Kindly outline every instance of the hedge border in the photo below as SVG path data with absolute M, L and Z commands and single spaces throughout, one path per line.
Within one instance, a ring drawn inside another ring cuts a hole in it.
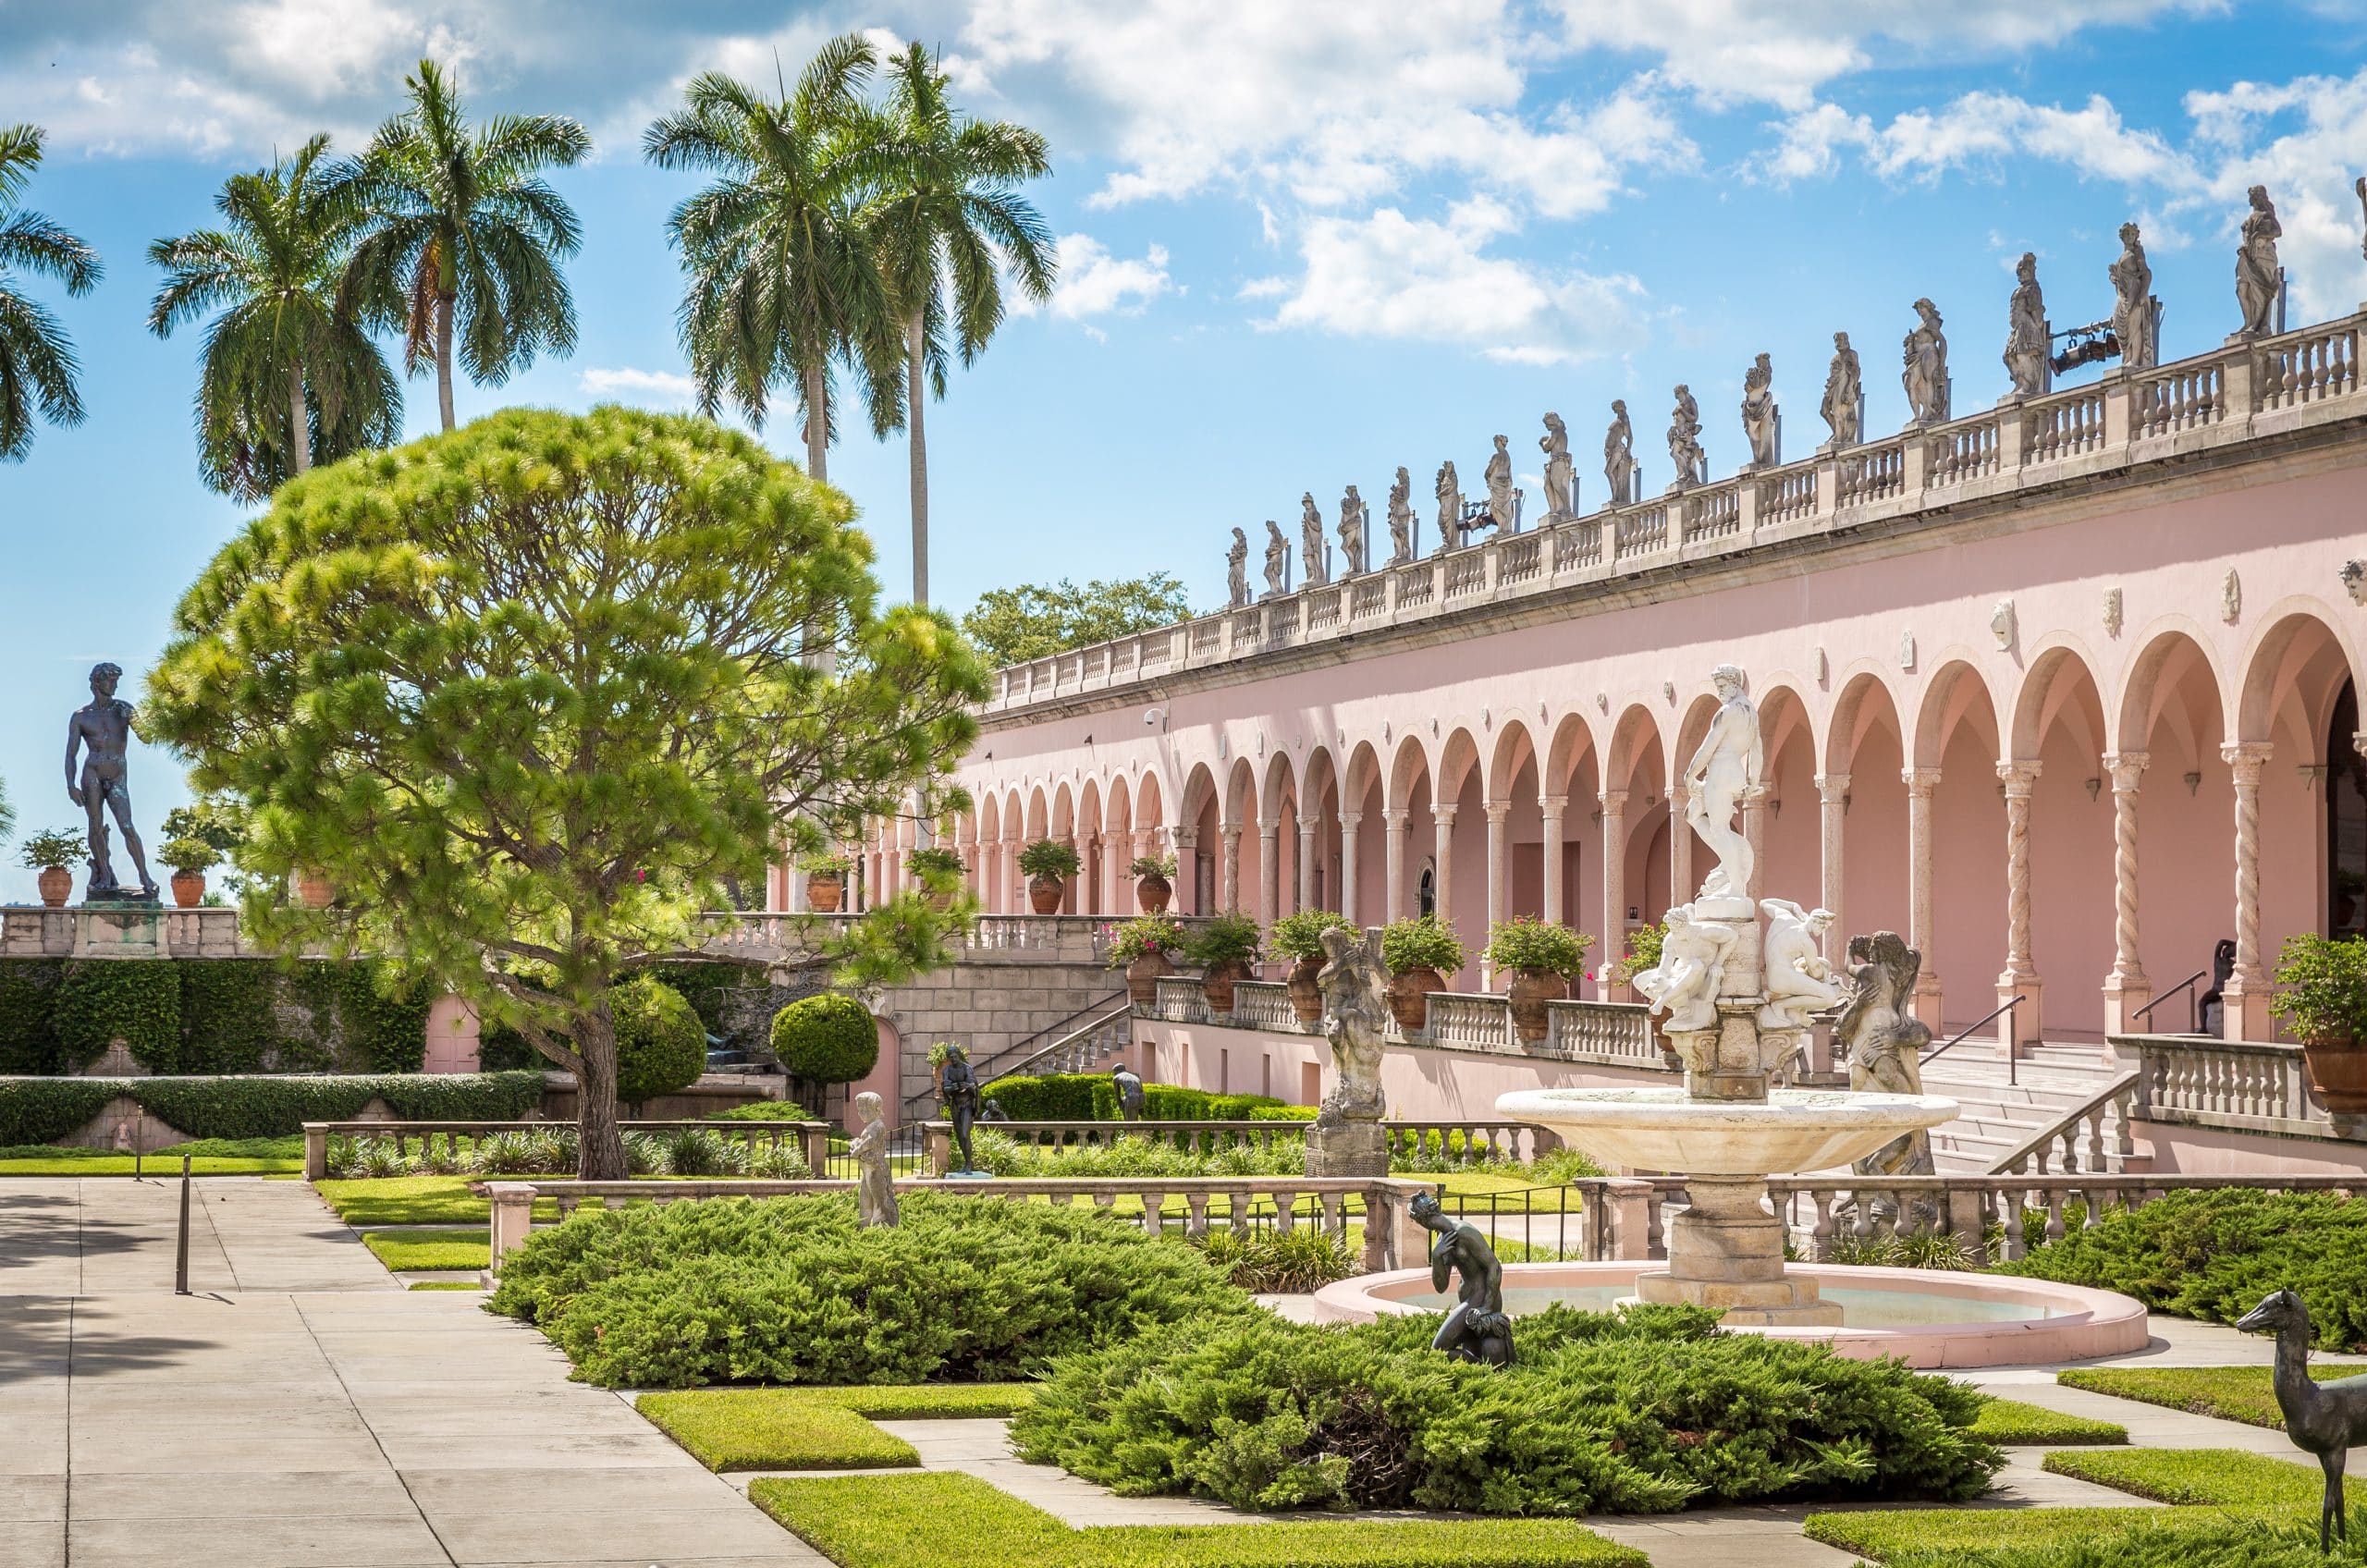
M 517 1121 L 540 1104 L 546 1081 L 539 1072 L 473 1074 L 392 1075 L 243 1075 L 133 1078 L 0 1078 L 0 1145 L 48 1145 L 87 1124 L 112 1098 L 127 1097 L 190 1139 L 271 1137 L 298 1133 L 304 1121 L 351 1120 L 374 1098 L 382 1099 L 399 1119 L 424 1121 Z

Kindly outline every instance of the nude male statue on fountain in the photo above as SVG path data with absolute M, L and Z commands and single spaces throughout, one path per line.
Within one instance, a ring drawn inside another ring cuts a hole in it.
M 132 704 L 115 696 L 123 671 L 114 663 L 100 663 L 89 673 L 92 701 L 70 716 L 65 759 L 65 774 L 69 799 L 86 811 L 92 866 L 85 891 L 86 900 L 125 897 L 116 876 L 109 850 L 106 816 L 111 813 L 140 878 L 139 899 L 153 900 L 159 894 L 145 864 L 143 845 L 134 827 L 128 781 L 127 750 L 131 729 Z M 87 747 L 78 779 L 77 753 Z

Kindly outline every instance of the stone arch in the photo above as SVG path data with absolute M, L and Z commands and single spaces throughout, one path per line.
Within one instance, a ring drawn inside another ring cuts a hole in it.
M 1389 812 L 1397 815 L 1399 863 L 1397 874 L 1389 889 L 1387 917 L 1392 919 L 1421 913 L 1421 888 L 1434 852 L 1435 825 L 1431 809 L 1435 780 L 1429 753 L 1418 735 L 1408 733 L 1400 738 L 1390 764 L 1386 805 Z
M 2231 727 L 2223 710 L 2228 683 L 2215 659 L 2208 633 L 2193 622 L 2166 617 L 2143 633 L 2125 675 L 2112 733 L 2118 769 L 2109 769 L 2116 850 L 2125 812 L 2135 875 L 2124 891 L 2116 864 L 2116 952 L 2103 989 L 2106 1027 L 2129 1032 L 2168 1032 L 2194 1027 L 2215 942 L 2229 935 L 2227 890 L 2232 887 L 2233 775 L 2220 749 Z M 2118 937 L 2122 914 L 2136 926 L 2132 963 L 2124 964 Z M 2205 978 L 2181 991 L 2179 982 L 2200 971 Z M 2135 792 L 2124 802 L 2117 792 L 2133 783 Z M 2124 892 L 2132 897 L 2125 913 L 2117 904 Z
M 1344 843 L 1342 813 L 1342 782 L 1336 759 L 1331 748 L 1319 743 L 1310 750 L 1304 766 L 1298 802 L 1303 823 L 1311 822 L 1316 827 L 1311 876 L 1302 881 L 1310 901 L 1304 907 L 1339 910 L 1344 874 L 1343 858 L 1349 847 Z
M 1801 692 L 1786 680 L 1772 679 L 1756 692 L 1763 756 L 1762 781 L 1766 790 L 1757 876 L 1763 895 L 1790 898 L 1812 907 L 1821 900 L 1821 834 L 1816 779 L 1820 767 L 1817 729 Z M 1691 828 L 1678 822 L 1671 831 L 1690 834 Z M 1679 755 L 1674 764 L 1681 770 L 1686 759 Z M 1681 889 L 1673 900 L 1692 889 Z
M 2336 864 L 2326 805 L 2333 762 L 2328 742 L 2356 739 L 2356 718 L 2349 737 L 2330 737 L 2330 719 L 2347 690 L 2357 702 L 2359 668 L 2340 629 L 2313 600 L 2289 599 L 2270 606 L 2240 665 L 2235 717 L 2236 769 L 2258 773 L 2250 811 L 2238 804 L 2232 820 L 2257 819 L 2254 870 L 2257 890 L 2252 964 L 2263 972 L 2288 937 L 2300 933 L 2324 933 L 2332 921 Z M 2232 1012 L 2245 1038 L 2266 1038 L 2270 1022 L 2256 1004 Z M 2229 922 L 2239 946 L 2238 970 L 2247 966 L 2245 925 L 2238 912 Z M 2245 786 L 2240 773 L 2232 785 L 2241 794 Z
M 2005 908 L 2006 961 L 1999 974 L 1997 1003 L 2019 993 L 2030 998 L 2013 1017 L 2013 1037 L 2102 1042 L 2104 1022 L 2102 992 L 2087 981 L 2108 971 L 2114 956 L 2114 822 L 2103 756 L 2113 741 L 2099 681 L 2087 650 L 2074 639 L 2056 637 L 2041 642 L 2013 698 L 2011 725 L 2000 752 L 2001 789 L 2009 824 L 2005 860 L 2009 887 Z M 2027 851 L 2014 849 L 2015 793 L 2027 790 Z M 2017 952 L 2017 925 L 2028 925 L 2027 952 Z M 2063 983 L 2045 986 L 2042 1008 L 2037 986 L 2040 976 Z
M 1108 912 L 1107 894 L 1109 876 L 1109 824 L 1105 815 L 1101 781 L 1088 777 L 1079 787 L 1074 838 L 1080 863 L 1079 874 L 1071 879 L 1064 903 L 1064 913 L 1098 916 Z
M 1024 817 L 1024 841 L 1033 841 L 1048 836 L 1050 820 L 1049 802 L 1043 785 L 1037 784 L 1031 791 Z
M 2290 751 L 2297 741 L 2306 743 L 2308 759 L 2315 762 L 2324 714 L 2346 677 L 2358 681 L 2361 673 L 2336 624 L 2312 600 L 2287 600 L 2271 607 L 2238 666 L 2241 682 L 2234 706 L 2237 721 L 2233 741 L 2278 743 L 2281 753 Z

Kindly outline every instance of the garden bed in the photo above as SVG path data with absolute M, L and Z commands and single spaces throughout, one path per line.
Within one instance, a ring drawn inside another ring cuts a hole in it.
M 2061 1385 L 2281 1431 L 2285 1424 L 2273 1390 L 2273 1368 L 2265 1365 L 2225 1367 L 2152 1367 L 2071 1369 L 2056 1374 Z M 2367 1375 L 2367 1367 L 2356 1364 L 2323 1363 L 2309 1367 L 2311 1377 L 2321 1382 Z

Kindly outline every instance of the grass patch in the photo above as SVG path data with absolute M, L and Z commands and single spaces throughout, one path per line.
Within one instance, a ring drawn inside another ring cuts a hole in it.
M 481 1291 L 484 1287 L 473 1281 L 458 1281 L 437 1280 L 411 1282 L 407 1288 L 411 1291 Z
M 1922 1554 L 1989 1548 L 2009 1553 L 2023 1548 L 2082 1539 L 2110 1540 L 2140 1521 L 2151 1521 L 2158 1512 L 2134 1506 L 2115 1507 L 1878 1510 L 1809 1514 L 1802 1531 L 1811 1539 L 1888 1564 L 1924 1561 Z
M 468 1177 L 455 1175 L 366 1179 L 320 1180 L 313 1184 L 339 1218 L 359 1228 L 378 1225 L 486 1223 L 490 1218 L 490 1201 L 470 1193 Z
M 363 1233 L 364 1245 L 391 1271 L 484 1268 L 490 1265 L 490 1240 L 485 1227 L 435 1231 L 381 1231 Z
M 2306 1506 L 2313 1518 L 2324 1489 L 2323 1476 L 2316 1468 L 2244 1451 L 2221 1449 L 2188 1450 L 2135 1448 L 2108 1452 L 2067 1452 L 2048 1454 L 2042 1463 L 2047 1471 L 2103 1485 L 2174 1506 L 2278 1512 Z
M 2066 1386 L 2274 1429 L 2283 1429 L 2284 1420 L 2274 1395 L 2272 1367 L 2264 1366 L 2220 1367 L 2102 1368 L 2066 1370 L 2057 1374 L 2057 1383 Z M 2354 1364 L 2323 1364 L 2310 1366 L 2310 1376 L 2322 1382 L 2361 1376 L 2367 1368 Z
M 41 1145 L 0 1145 L 0 1175 L 98 1177 L 143 1175 L 156 1179 L 178 1174 L 180 1158 L 189 1155 L 194 1175 L 251 1175 L 300 1172 L 303 1161 L 302 1140 L 300 1134 L 287 1137 L 198 1140 L 147 1151 L 140 1158 L 112 1149 Z
M 1030 1385 L 922 1385 L 744 1390 L 708 1390 L 642 1394 L 635 1407 L 711 1470 L 864 1468 L 915 1465 L 918 1457 L 908 1444 L 871 1424 L 875 1418 L 1003 1417 L 1028 1404 L 1034 1394 Z
M 2056 1446 L 2124 1444 L 2128 1440 L 2127 1429 L 2119 1424 L 2066 1414 L 2026 1403 L 1993 1398 L 1982 1406 L 1970 1429 L 1973 1436 L 2001 1446 Z
M 1650 1568 L 1645 1554 L 1564 1520 L 1476 1521 L 1286 1522 L 1194 1526 L 1074 1528 L 967 1474 L 933 1473 L 914 1476 L 756 1479 L 749 1496 L 768 1513 L 844 1568 L 933 1568 L 938 1565 L 1015 1561 L 1037 1568 L 1427 1568 L 1448 1562 L 1470 1568 Z

